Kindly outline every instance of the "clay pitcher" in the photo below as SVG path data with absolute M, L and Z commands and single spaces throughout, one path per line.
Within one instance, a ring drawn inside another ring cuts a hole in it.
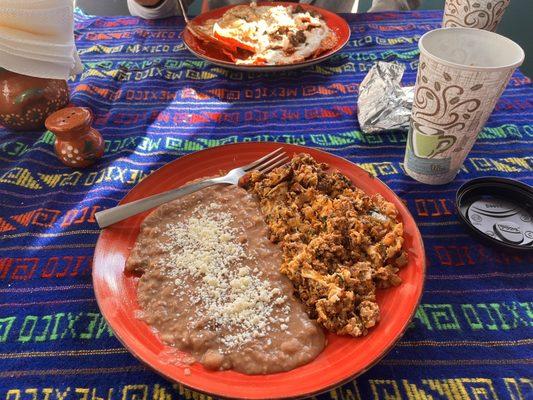
M 0 68 L 0 124 L 11 130 L 18 130 L 22 131 L 43 129 L 46 117 L 55 111 L 64 107 L 69 103 L 69 92 L 67 84 L 65 80 L 40 78 L 23 75 Z

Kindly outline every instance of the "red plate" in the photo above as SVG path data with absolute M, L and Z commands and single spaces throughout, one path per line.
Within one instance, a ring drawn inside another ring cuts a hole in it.
M 222 53 L 215 45 L 205 43 L 194 37 L 186 28 L 183 32 L 183 38 L 185 46 L 194 54 L 198 57 L 217 65 L 223 66 L 232 69 L 247 71 L 269 72 L 287 70 L 300 68 L 318 63 L 330 57 L 342 49 L 346 44 L 350 37 L 350 28 L 346 21 L 338 15 L 330 11 L 314 6 L 306 4 L 299 4 L 302 8 L 319 12 L 323 17 L 329 28 L 335 32 L 338 38 L 337 46 L 322 54 L 318 57 L 297 63 L 282 65 L 238 65 L 233 62 L 229 61 L 227 56 Z M 236 6 L 232 5 L 208 11 L 194 18 L 190 23 L 201 24 L 209 19 L 218 19 L 228 10 Z M 274 6 L 275 5 L 294 6 L 296 3 L 284 2 L 265 2 L 260 4 L 261 6 L 266 5 Z
M 230 371 L 208 371 L 197 363 L 190 366 L 190 374 L 186 375 L 183 367 L 170 364 L 160 355 L 168 348 L 153 334 L 148 325 L 135 318 L 134 314 L 139 308 L 136 298 L 135 279 L 123 273 L 125 262 L 138 234 L 140 224 L 146 214 L 134 217 L 106 229 L 101 234 L 96 245 L 93 267 L 93 283 L 97 301 L 103 315 L 117 336 L 132 354 L 167 378 L 199 391 L 222 397 L 257 399 L 262 398 L 284 398 L 305 396 L 321 392 L 350 380 L 370 367 L 387 353 L 404 332 L 416 309 L 422 293 L 425 273 L 425 256 L 422 239 L 412 216 L 398 197 L 383 183 L 349 161 L 315 149 L 283 144 L 288 154 L 307 152 L 319 161 L 327 163 L 347 176 L 359 187 L 369 194 L 379 193 L 398 208 L 405 232 L 405 248 L 409 254 L 409 264 L 399 273 L 404 282 L 396 288 L 378 291 L 378 302 L 381 308 L 382 320 L 366 337 L 359 338 L 343 337 L 328 333 L 328 345 L 316 359 L 308 364 L 288 372 L 266 375 L 252 376 Z M 194 179 L 219 174 L 221 170 L 228 170 L 255 160 L 279 147 L 278 143 L 244 143 L 217 147 L 187 155 L 164 166 L 149 176 L 132 189 L 120 203 L 125 203 L 180 186 Z

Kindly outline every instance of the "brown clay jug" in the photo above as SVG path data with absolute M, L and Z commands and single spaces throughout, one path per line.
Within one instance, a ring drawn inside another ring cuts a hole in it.
M 40 78 L 28 76 L 16 73 L 0 68 L 0 124 L 11 130 L 19 130 L 23 131 L 32 130 L 42 130 L 46 117 L 55 111 L 64 107 L 69 103 L 69 92 L 66 80 Z
M 68 166 L 76 168 L 82 168 L 93 164 L 97 159 L 101 158 L 104 152 L 104 142 L 100 133 L 91 126 L 93 121 L 92 114 L 89 109 L 82 107 L 68 107 L 57 111 L 50 115 L 45 122 L 46 128 L 54 133 L 56 137 L 55 146 L 55 152 L 60 161 Z

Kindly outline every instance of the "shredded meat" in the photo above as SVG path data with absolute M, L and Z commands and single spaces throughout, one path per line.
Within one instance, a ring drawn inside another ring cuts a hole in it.
M 306 39 L 306 37 L 303 31 L 302 30 L 298 30 L 297 32 L 293 34 L 289 34 L 288 38 L 290 43 L 294 46 L 296 47 L 300 44 L 305 43 Z
M 300 5 L 296 5 L 298 6 L 294 7 L 293 12 L 296 13 L 305 13 L 305 9 Z
M 403 249 L 403 224 L 397 221 L 397 211 L 394 205 L 386 201 L 380 195 L 370 196 L 354 186 L 348 178 L 337 172 L 330 172 L 327 164 L 318 163 L 306 153 L 294 156 L 290 163 L 265 174 L 253 171 L 243 183 L 244 187 L 258 198 L 264 218 L 269 227 L 269 240 L 280 244 L 283 251 L 283 260 L 280 269 L 293 283 L 295 293 L 307 307 L 308 314 L 327 329 L 336 333 L 357 336 L 365 335 L 380 319 L 379 307 L 376 301 L 376 289 L 400 285 L 399 268 L 407 264 L 407 254 Z

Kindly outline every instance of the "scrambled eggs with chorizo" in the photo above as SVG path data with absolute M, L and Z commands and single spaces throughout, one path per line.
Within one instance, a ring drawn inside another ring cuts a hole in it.
M 308 154 L 298 154 L 289 163 L 265 174 L 253 171 L 242 186 L 258 198 L 262 213 L 269 227 L 269 239 L 281 245 L 283 252 L 281 272 L 292 281 L 296 294 L 306 306 L 309 315 L 327 329 L 338 334 L 356 336 L 364 335 L 380 320 L 380 311 L 376 299 L 376 289 L 399 285 L 401 280 L 398 274 L 400 268 L 408 263 L 407 255 L 403 248 L 403 224 L 397 221 L 397 210 L 393 204 L 384 200 L 380 195 L 370 196 L 354 186 L 348 178 L 338 172 L 330 172 L 327 164 L 317 162 Z

